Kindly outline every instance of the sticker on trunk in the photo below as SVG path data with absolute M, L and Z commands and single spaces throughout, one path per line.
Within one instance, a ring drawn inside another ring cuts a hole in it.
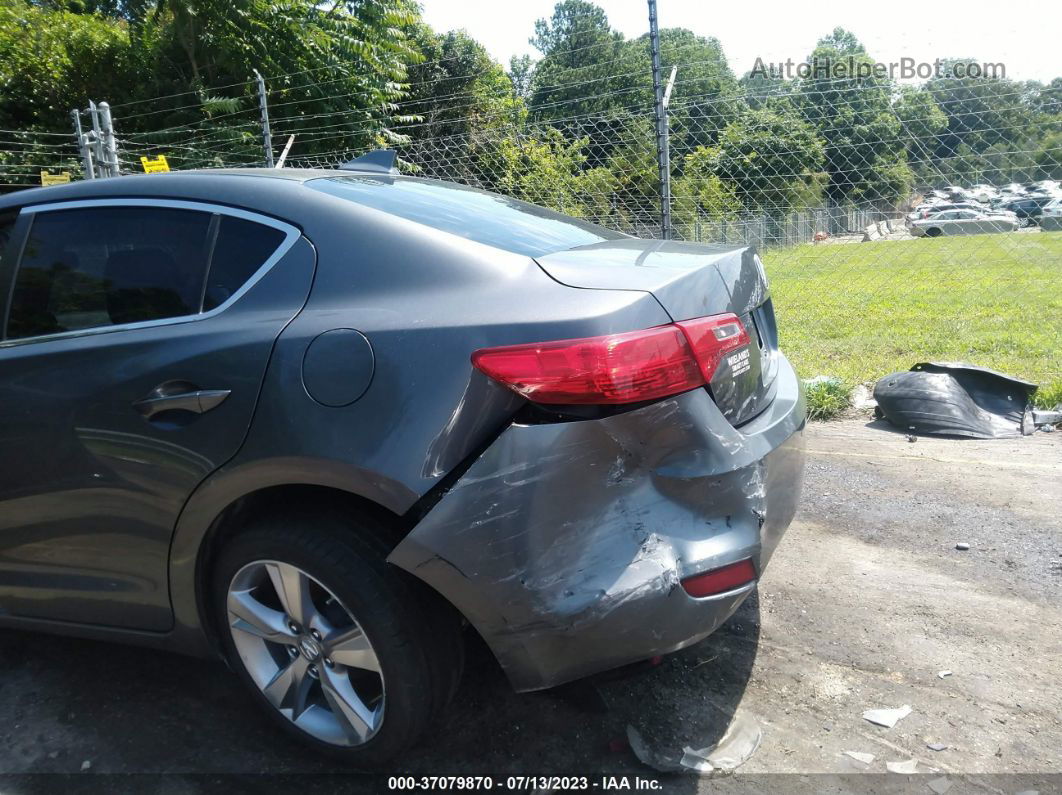
M 732 377 L 736 377 L 750 370 L 751 366 L 749 349 L 747 348 L 727 357 L 727 362 L 731 370 Z

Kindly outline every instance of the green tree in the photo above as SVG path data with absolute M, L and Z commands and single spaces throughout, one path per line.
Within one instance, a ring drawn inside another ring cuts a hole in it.
M 0 5 L 0 128 L 22 130 L 70 130 L 70 109 L 84 105 L 87 97 L 100 91 L 124 89 L 121 78 L 114 78 L 128 68 L 129 38 L 124 26 L 115 20 L 36 6 L 20 0 L 1 0 Z
M 937 137 L 947 128 L 947 118 L 936 103 L 932 94 L 923 88 L 911 86 L 902 86 L 893 104 L 894 111 L 901 127 L 901 134 L 904 138 L 908 162 L 916 166 L 915 171 L 923 178 L 935 168 L 934 157 L 937 145 Z
M 737 95 L 738 84 L 729 66 L 719 41 L 715 38 L 699 36 L 684 28 L 665 28 L 660 31 L 661 60 L 663 67 L 662 81 L 668 80 L 672 66 L 677 66 L 676 80 L 668 108 L 672 139 L 673 159 L 680 164 L 684 155 L 701 145 L 714 144 L 721 132 L 740 112 L 742 105 Z M 651 56 L 649 38 L 647 33 L 627 43 L 632 51 L 631 62 L 639 66 L 630 83 L 642 87 L 634 96 L 636 106 L 644 112 L 654 107 L 654 96 L 651 75 Z
M 535 119 L 552 119 L 582 115 L 610 110 L 623 104 L 622 94 L 628 90 L 630 75 L 637 67 L 621 33 L 612 30 L 604 10 L 586 0 L 563 0 L 555 6 L 551 19 L 538 19 L 530 42 L 543 56 L 536 66 L 532 80 L 529 106 Z
M 783 75 L 754 73 L 750 71 L 739 80 L 739 91 L 744 102 L 753 109 L 793 107 L 793 97 L 796 90 L 795 81 L 785 79 Z
M 425 23 L 415 26 L 412 42 L 423 58 L 422 62 L 409 67 L 406 97 L 401 104 L 403 114 L 417 117 L 414 134 L 441 137 L 466 134 L 497 116 L 511 110 L 514 102 L 513 86 L 502 67 L 494 61 L 483 46 L 462 30 L 437 35 Z
M 807 121 L 815 127 L 825 143 L 826 170 L 829 176 L 826 188 L 827 197 L 833 206 L 845 202 L 866 202 L 890 204 L 904 198 L 910 189 L 913 178 L 906 164 L 905 140 L 902 134 L 901 124 L 892 106 L 893 85 L 889 79 L 876 71 L 874 62 L 854 35 L 838 27 L 829 35 L 820 40 L 808 60 L 812 68 L 809 76 L 799 81 L 798 105 Z
M 703 228 L 706 224 L 738 218 L 743 208 L 734 185 L 703 169 L 711 161 L 695 152 L 686 157 L 688 161 L 683 176 L 672 183 L 672 207 L 673 221 L 682 239 L 698 241 L 711 236 L 705 234 Z
M 97 16 L 32 5 L 21 0 L 0 0 L 0 130 L 14 131 L 0 134 L 0 184 L 37 184 L 41 170 L 63 169 L 77 173 L 81 169 L 74 143 L 70 113 L 73 108 L 84 107 L 90 92 L 108 91 L 110 96 L 120 96 L 125 87 L 122 77 L 129 67 L 129 39 L 123 24 Z
M 520 56 L 511 56 L 508 74 L 514 93 L 525 102 L 530 99 L 534 69 L 534 64 L 530 56 L 525 54 Z
M 142 141 L 190 147 L 182 150 L 190 162 L 200 150 L 206 160 L 213 150 L 230 151 L 241 145 L 250 147 L 257 138 L 255 89 L 249 81 L 255 68 L 267 77 L 276 137 L 295 133 L 297 152 L 362 148 L 386 139 L 407 73 L 407 64 L 419 59 L 405 32 L 416 20 L 416 10 L 409 0 L 338 1 L 320 5 L 306 0 L 160 0 L 130 25 L 143 62 L 143 78 L 133 99 L 174 95 L 171 113 L 158 113 L 158 102 L 143 126 L 163 131 Z M 329 133 L 322 137 L 316 131 L 327 124 Z M 198 96 L 198 101 L 189 101 L 186 91 Z M 231 87 L 212 92 L 215 85 Z
M 748 110 L 724 130 L 717 146 L 698 148 L 686 158 L 686 178 L 715 176 L 733 185 L 736 194 L 747 211 L 786 210 L 791 208 L 798 197 L 806 197 L 809 185 L 817 184 L 818 175 L 826 162 L 824 144 L 811 125 L 801 120 L 796 114 L 767 110 Z
M 1015 81 L 995 77 L 966 75 L 971 64 L 979 63 L 973 59 L 946 59 L 942 75 L 927 81 L 926 87 L 947 119 L 947 127 L 938 138 L 937 157 L 945 158 L 955 156 L 963 143 L 974 152 L 981 152 L 1001 141 L 1017 142 L 1025 139 L 1034 122 L 1035 111 L 1030 102 L 1030 93 L 1025 86 Z

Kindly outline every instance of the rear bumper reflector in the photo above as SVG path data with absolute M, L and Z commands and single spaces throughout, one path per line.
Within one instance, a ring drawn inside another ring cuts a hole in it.
M 756 580 L 756 571 L 750 558 L 732 564 L 685 578 L 681 582 L 684 589 L 691 597 L 705 597 L 733 590 Z

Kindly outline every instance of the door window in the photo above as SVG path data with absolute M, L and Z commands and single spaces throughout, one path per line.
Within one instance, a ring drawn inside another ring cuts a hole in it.
M 285 231 L 247 220 L 198 210 L 145 206 L 111 206 L 40 212 L 35 215 L 17 272 L 6 331 L 7 340 L 194 315 L 216 308 L 229 299 L 261 268 L 285 240 Z
M 33 220 L 16 276 L 6 335 L 11 339 L 182 316 L 198 312 L 206 268 L 206 243 L 212 215 L 195 211 L 150 207 L 100 207 L 38 213 Z

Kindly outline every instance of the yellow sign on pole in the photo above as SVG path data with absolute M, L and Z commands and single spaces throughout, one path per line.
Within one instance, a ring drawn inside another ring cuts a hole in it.
M 62 172 L 58 174 L 51 174 L 42 170 L 40 173 L 41 183 L 42 186 L 47 186 L 70 183 L 71 179 L 69 172 Z
M 140 160 L 145 173 L 169 172 L 170 170 L 167 159 L 164 155 L 158 155 L 153 161 L 145 156 L 141 156 Z

